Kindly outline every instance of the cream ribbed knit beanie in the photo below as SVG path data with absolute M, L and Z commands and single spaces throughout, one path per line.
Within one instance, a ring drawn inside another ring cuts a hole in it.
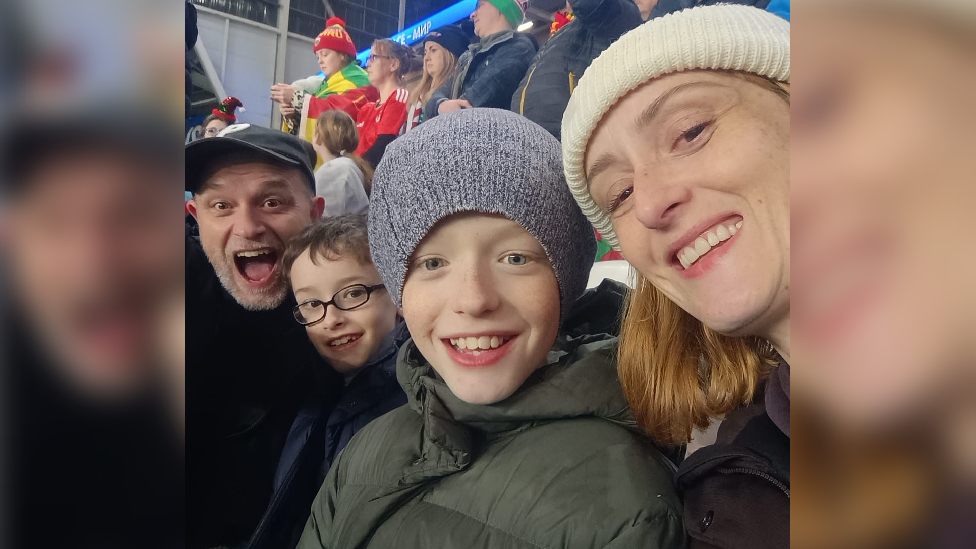
M 619 244 L 608 215 L 599 208 L 588 192 L 584 167 L 584 157 L 589 140 L 598 123 L 623 96 L 654 78 L 671 73 L 696 69 L 730 70 L 753 73 L 780 82 L 790 82 L 790 27 L 787 21 L 766 11 L 743 5 L 722 4 L 688 9 L 651 20 L 626 34 L 606 50 L 589 66 L 570 99 L 562 121 L 562 143 L 566 178 L 573 195 L 584 213 L 609 244 L 619 251 Z

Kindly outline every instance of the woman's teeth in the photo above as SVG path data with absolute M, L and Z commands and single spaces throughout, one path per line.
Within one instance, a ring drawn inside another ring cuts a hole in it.
M 687 269 L 705 255 L 718 244 L 727 240 L 734 236 L 742 226 L 743 222 L 739 220 L 737 223 L 725 225 L 720 223 L 695 240 L 692 246 L 685 247 L 676 254 L 677 258 L 684 269 Z
M 451 344 L 458 350 L 463 351 L 467 351 L 477 355 L 483 350 L 488 350 L 497 348 L 506 343 L 512 337 L 500 336 L 481 336 L 479 337 L 468 337 L 464 338 L 450 339 Z
M 328 344 L 331 346 L 337 346 L 345 344 L 350 342 L 358 340 L 362 335 L 358 335 L 356 336 L 347 336 L 333 341 Z

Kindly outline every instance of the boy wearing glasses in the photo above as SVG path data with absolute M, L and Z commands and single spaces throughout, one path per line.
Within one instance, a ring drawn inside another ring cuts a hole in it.
M 295 547 L 312 500 L 333 461 L 357 432 L 373 420 L 406 403 L 407 399 L 396 378 L 395 365 L 399 348 L 409 336 L 399 317 L 398 312 L 370 258 L 365 215 L 340 215 L 319 219 L 289 241 L 282 260 L 282 273 L 289 279 L 298 305 L 293 308 L 294 319 L 305 328 L 309 338 L 327 365 L 344 377 L 345 386 L 334 408 L 317 398 L 303 404 L 291 426 L 275 478 L 275 497 L 247 547 L 251 549 Z
M 283 260 L 284 272 L 289 278 L 298 305 L 294 309 L 295 320 L 304 326 L 313 345 L 329 365 L 344 377 L 347 393 L 337 406 L 337 412 L 357 387 L 374 382 L 373 378 L 390 379 L 390 391 L 378 391 L 373 387 L 361 398 L 356 398 L 357 404 L 365 404 L 364 400 L 376 400 L 380 393 L 389 393 L 396 398 L 381 410 L 370 414 L 370 420 L 406 402 L 395 380 L 396 329 L 399 324 L 398 310 L 383 286 L 382 281 L 370 257 L 365 215 L 339 215 L 318 220 L 289 242 Z M 336 454 L 358 428 L 350 425 L 352 431 L 343 436 L 339 447 L 330 449 Z M 366 370 L 388 370 L 390 375 L 373 375 Z

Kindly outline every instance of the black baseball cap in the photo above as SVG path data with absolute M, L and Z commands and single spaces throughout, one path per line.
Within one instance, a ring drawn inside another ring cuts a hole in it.
M 197 140 L 185 146 L 186 190 L 195 194 L 203 183 L 201 177 L 208 165 L 217 158 L 228 153 L 241 151 L 258 153 L 266 158 L 268 162 L 284 164 L 295 167 L 302 171 L 309 186 L 314 190 L 315 186 L 313 169 L 316 161 L 313 148 L 294 136 L 285 132 L 248 124 L 234 124 L 224 129 L 216 137 Z

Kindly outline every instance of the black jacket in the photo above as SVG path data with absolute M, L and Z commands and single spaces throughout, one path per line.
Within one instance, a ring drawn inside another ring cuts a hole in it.
M 341 378 L 330 368 L 325 368 L 305 332 L 290 314 L 295 301 L 290 297 L 274 311 L 246 311 L 222 287 L 197 238 L 186 235 L 186 299 L 187 425 L 187 462 L 191 464 L 186 485 L 188 530 L 185 547 L 233 546 L 248 540 L 271 501 L 276 470 L 291 426 L 303 403 L 316 398 L 330 409 L 341 389 Z
M 692 549 L 777 549 L 790 547 L 790 439 L 770 418 L 760 396 L 757 403 L 733 412 L 722 422 L 716 444 L 701 449 L 689 456 L 680 466 L 677 481 L 684 505 L 684 525 L 690 536 Z
M 313 500 L 334 460 L 359 430 L 378 417 L 407 403 L 407 398 L 396 379 L 396 359 L 399 349 L 410 336 L 404 323 L 400 323 L 386 338 L 360 371 L 345 388 L 338 403 L 332 408 L 316 400 L 309 401 L 299 413 L 291 427 L 276 474 L 272 501 L 245 549 L 289 549 L 295 547 L 300 537 Z
M 623 34 L 640 25 L 642 21 L 639 10 L 633 0 L 569 0 L 576 18 L 561 29 L 544 45 L 535 58 L 511 99 L 511 110 L 525 116 L 540 125 L 559 139 L 562 116 L 577 82 L 594 59 Z
M 437 109 L 441 102 L 451 99 L 466 99 L 475 107 L 508 109 L 512 95 L 528 68 L 530 63 L 538 48 L 534 41 L 527 35 L 511 31 L 505 31 L 487 37 L 469 47 L 468 51 L 461 55 L 454 73 L 441 88 L 433 93 L 425 109 L 428 119 L 438 115 Z

